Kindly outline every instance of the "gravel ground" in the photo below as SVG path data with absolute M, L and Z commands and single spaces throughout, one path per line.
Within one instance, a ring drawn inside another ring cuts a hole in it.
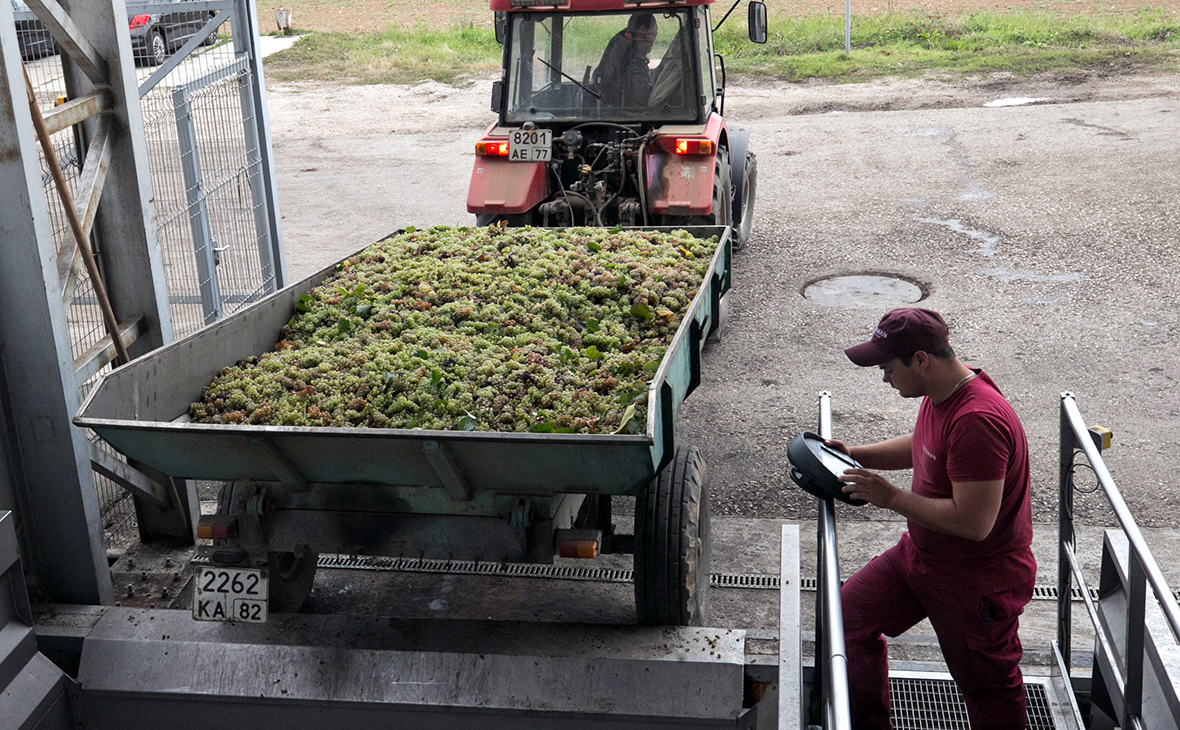
M 1147 76 L 1114 67 L 1095 73 L 1029 79 L 1000 75 L 962 81 L 912 80 L 843 85 L 731 82 L 727 118 L 751 125 L 760 169 L 754 241 L 736 260 L 733 310 L 726 338 L 704 358 L 704 382 L 682 409 L 676 436 L 704 447 L 712 474 L 714 514 L 801 519 L 813 514 L 812 500 L 793 487 L 785 475 L 785 445 L 800 430 L 814 428 L 816 392 L 832 390 L 836 433 L 854 443 L 888 437 L 911 427 L 917 403 L 900 399 L 871 371 L 860 371 L 843 359 L 842 348 L 865 339 L 885 307 L 820 306 L 799 294 L 810 281 L 835 274 L 884 272 L 921 282 L 928 294 L 923 304 L 946 314 L 959 355 L 992 374 L 1024 420 L 1032 448 L 1037 522 L 1055 520 L 1059 393 L 1074 391 L 1087 418 L 1115 430 L 1110 465 L 1136 515 L 1146 526 L 1175 527 L 1176 490 L 1170 484 L 1173 460 L 1180 451 L 1172 429 L 1180 402 L 1167 360 L 1175 352 L 1180 318 L 1176 309 L 1180 183 L 1173 172 L 1180 166 L 1180 75 Z M 474 142 L 493 118 L 488 110 L 490 80 L 460 88 L 440 85 L 340 87 L 279 84 L 270 86 L 270 107 L 290 276 L 299 279 L 404 225 L 471 224 L 464 205 Z M 1096 497 L 1081 495 L 1078 519 L 1101 524 L 1111 519 Z M 845 510 L 849 519 L 888 519 L 889 515 L 868 508 Z M 1011 99 L 1040 99 L 1030 105 L 984 107 Z

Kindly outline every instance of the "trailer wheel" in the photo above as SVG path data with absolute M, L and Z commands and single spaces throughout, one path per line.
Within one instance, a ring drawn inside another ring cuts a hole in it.
M 301 558 L 290 552 L 268 552 L 269 594 L 268 608 L 270 612 L 281 613 L 297 612 L 310 593 L 314 580 L 318 559 L 318 553 L 306 552 Z
M 711 543 L 706 465 L 697 447 L 679 446 L 673 460 L 639 495 L 636 503 L 634 553 L 634 582 L 638 622 L 642 624 L 690 626 L 703 625 L 707 617 Z
M 706 215 L 668 215 L 663 217 L 663 226 L 723 226 L 732 224 L 732 184 L 728 148 L 719 147 L 714 168 L 712 211 Z
M 735 227 L 733 246 L 734 251 L 741 250 L 749 240 L 752 229 L 757 177 L 757 161 L 754 153 L 748 153 L 745 160 L 743 182 L 739 205 L 735 205 L 734 217 Z

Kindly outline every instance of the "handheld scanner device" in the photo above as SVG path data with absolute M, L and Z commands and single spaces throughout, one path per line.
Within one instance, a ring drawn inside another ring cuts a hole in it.
M 852 468 L 863 468 L 861 464 L 847 455 L 824 444 L 824 439 L 813 432 L 802 432 L 792 441 L 787 450 L 788 459 L 791 465 L 790 474 L 792 480 L 805 491 L 821 499 L 835 498 L 846 503 L 858 506 L 866 504 L 864 500 L 853 499 L 842 491 L 845 484 L 837 478 L 846 470 Z

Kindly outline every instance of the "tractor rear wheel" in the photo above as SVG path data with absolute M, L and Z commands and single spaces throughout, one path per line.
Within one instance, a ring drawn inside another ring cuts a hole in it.
M 695 447 L 679 446 L 671 463 L 639 494 L 636 502 L 634 544 L 634 586 L 638 622 L 649 625 L 702 626 L 707 619 L 711 541 L 706 466 L 700 451 Z
M 705 215 L 668 215 L 663 217 L 663 226 L 723 226 L 732 224 L 732 184 L 728 149 L 721 146 L 718 150 L 714 167 L 712 201 L 712 211 Z
M 755 154 L 751 152 L 746 155 L 740 200 L 736 201 L 733 215 L 735 227 L 733 245 L 733 251 L 740 250 L 748 242 L 752 229 L 757 177 L 757 162 Z

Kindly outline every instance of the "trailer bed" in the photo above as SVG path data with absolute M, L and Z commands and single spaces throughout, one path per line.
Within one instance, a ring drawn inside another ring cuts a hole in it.
M 74 420 L 76 425 L 91 429 L 129 459 L 177 479 L 277 481 L 298 489 L 313 483 L 360 484 L 444 488 L 458 498 L 482 491 L 518 494 L 629 494 L 648 482 L 669 461 L 674 450 L 673 419 L 681 403 L 700 380 L 700 349 L 706 338 L 720 327 L 721 299 L 730 287 L 731 253 L 729 227 L 687 228 L 696 237 L 718 236 L 719 243 L 704 278 L 648 388 L 648 414 L 645 432 L 638 435 L 514 433 L 190 423 L 187 410 L 222 368 L 270 350 L 280 338 L 280 330 L 295 313 L 299 298 L 335 272 L 335 264 L 225 319 L 107 374 L 91 392 Z

